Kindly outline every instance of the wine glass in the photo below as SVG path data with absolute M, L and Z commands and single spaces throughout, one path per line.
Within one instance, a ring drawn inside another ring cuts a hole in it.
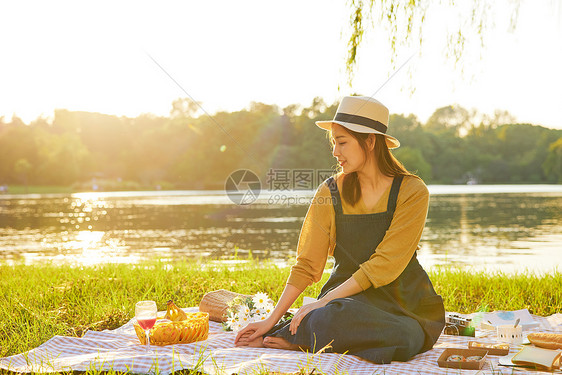
M 135 308 L 135 317 L 139 325 L 145 332 L 146 344 L 147 352 L 150 348 L 150 329 L 152 329 L 156 321 L 157 315 L 157 307 L 155 301 L 141 301 L 136 303 Z

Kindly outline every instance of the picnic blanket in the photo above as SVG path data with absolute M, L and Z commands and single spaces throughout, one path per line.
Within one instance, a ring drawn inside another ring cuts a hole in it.
M 223 331 L 220 323 L 210 322 L 209 340 L 194 343 L 160 347 L 152 346 L 156 354 L 146 353 L 146 347 L 140 345 L 131 321 L 116 330 L 89 331 L 81 338 L 74 337 L 56 336 L 37 348 L 24 353 L 0 359 L 0 368 L 16 372 L 29 372 L 44 373 L 62 371 L 110 370 L 139 373 L 159 373 L 165 375 L 183 369 L 191 369 L 209 374 L 254 374 L 265 369 L 272 372 L 290 373 L 305 369 L 307 374 L 316 369 L 314 373 L 337 374 L 440 374 L 524 374 L 530 372 L 519 368 L 503 367 L 498 365 L 499 356 L 488 356 L 487 361 L 481 371 L 447 369 L 438 367 L 437 360 L 445 348 L 467 348 L 468 342 L 476 339 L 471 337 L 442 335 L 432 350 L 418 355 L 408 362 L 394 362 L 384 365 L 377 365 L 355 356 L 330 353 L 315 354 L 275 349 L 238 347 L 234 346 L 235 333 Z M 531 316 L 534 321 L 538 322 L 539 327 L 524 331 L 525 334 L 533 331 L 562 332 L 562 313 L 547 317 Z M 496 342 L 496 333 L 491 330 L 478 330 L 476 340 L 484 342 Z M 183 309 L 187 312 L 197 312 L 198 307 Z M 512 346 L 510 354 L 518 351 L 520 347 Z M 470 318 L 476 314 L 462 315 Z

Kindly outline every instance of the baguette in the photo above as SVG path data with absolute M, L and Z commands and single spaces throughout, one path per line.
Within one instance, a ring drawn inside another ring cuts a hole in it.
M 538 347 L 550 349 L 562 349 L 562 334 L 550 333 L 531 333 L 527 335 L 527 337 L 531 343 Z

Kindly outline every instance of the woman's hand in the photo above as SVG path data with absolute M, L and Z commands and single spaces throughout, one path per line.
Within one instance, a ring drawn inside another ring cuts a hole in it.
M 276 323 L 270 319 L 271 317 L 261 321 L 249 324 L 239 331 L 235 339 L 235 346 L 260 346 L 262 345 L 256 345 L 258 339 L 263 340 L 262 336 L 272 328 Z
M 263 346 L 263 335 L 269 331 L 277 323 L 302 292 L 301 290 L 290 284 L 286 284 L 285 288 L 280 298 L 271 315 L 266 319 L 262 321 L 254 323 L 251 323 L 239 331 L 235 339 L 235 346 Z
M 301 307 L 293 317 L 291 321 L 289 329 L 292 335 L 296 334 L 299 325 L 303 318 L 309 313 L 314 310 L 325 306 L 329 302 L 323 299 L 308 304 Z

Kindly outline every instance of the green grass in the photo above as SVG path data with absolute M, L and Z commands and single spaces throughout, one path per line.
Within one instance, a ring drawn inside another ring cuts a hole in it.
M 74 189 L 69 186 L 40 186 L 32 185 L 28 186 L 20 185 L 9 185 L 7 194 L 61 194 L 65 193 L 66 194 L 73 193 Z
M 562 272 L 558 271 L 549 274 L 541 275 L 530 273 L 525 273 L 513 275 L 499 272 L 489 273 L 455 269 L 438 269 L 428 273 L 438 294 L 441 294 L 445 302 L 445 310 L 466 313 L 481 311 L 508 310 L 527 309 L 533 314 L 541 316 L 548 316 L 562 311 Z
M 172 299 L 181 307 L 196 306 L 206 292 L 218 289 L 224 289 L 247 294 L 263 291 L 275 300 L 281 295 L 290 268 L 278 268 L 273 264 L 250 260 L 244 263 L 230 265 L 187 261 L 173 264 L 153 261 L 135 265 L 111 264 L 88 267 L 77 267 L 45 264 L 29 266 L 23 265 L 0 265 L 0 358 L 29 350 L 43 343 L 55 335 L 82 336 L 86 330 L 114 329 L 126 323 L 134 314 L 134 305 L 136 301 L 149 299 L 157 301 L 159 310 L 165 310 L 166 301 Z M 446 310 L 462 313 L 481 311 L 528 309 L 531 313 L 544 316 L 561 311 L 562 291 L 562 274 L 558 272 L 549 275 L 537 276 L 531 274 L 511 275 L 481 273 L 460 270 L 438 269 L 429 273 L 437 292 L 444 297 Z M 316 296 L 329 275 L 325 274 L 323 280 L 307 289 L 303 295 Z M 302 297 L 295 303 L 300 306 Z

